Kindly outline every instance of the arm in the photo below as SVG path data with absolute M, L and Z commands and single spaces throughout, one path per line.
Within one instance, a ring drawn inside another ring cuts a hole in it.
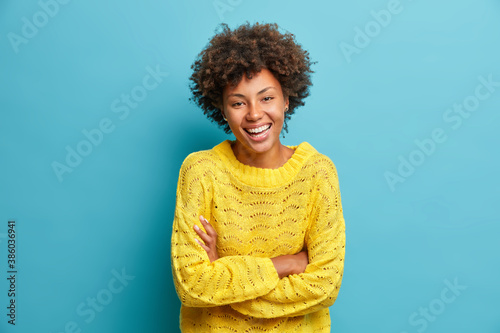
M 199 215 L 210 216 L 211 194 L 209 175 L 209 170 L 199 163 L 190 163 L 186 162 L 181 168 L 178 185 L 174 220 L 172 233 L 171 256 L 174 285 L 181 301 L 184 305 L 192 307 L 206 307 L 224 305 L 249 300 L 267 294 L 277 285 L 279 278 L 271 259 L 246 256 L 229 256 L 210 262 L 204 249 L 194 239 L 198 236 L 192 226 L 196 224 L 200 228 L 204 228 L 199 219 Z
M 299 274 L 304 272 L 308 263 L 308 258 L 307 251 L 305 250 L 293 255 L 284 255 L 273 258 L 271 260 L 277 272 L 280 279 L 293 274 Z M 200 216 L 200 221 L 206 231 L 206 233 L 195 224 L 193 228 L 201 240 L 195 239 L 198 244 L 205 250 L 211 263 L 220 258 L 219 257 L 217 247 L 217 232 L 203 216 Z
M 313 199 L 312 211 L 309 217 L 310 223 L 306 236 L 306 245 L 308 250 L 309 262 L 304 273 L 291 275 L 281 279 L 276 287 L 268 293 L 255 299 L 232 304 L 232 308 L 243 314 L 263 318 L 270 318 L 286 316 L 298 316 L 317 311 L 333 304 L 338 294 L 342 279 L 345 248 L 345 225 L 343 217 L 336 171 L 332 163 L 313 190 L 317 194 Z
M 299 274 L 304 272 L 308 264 L 308 255 L 306 250 L 305 250 L 293 255 L 285 255 L 276 257 L 271 259 L 275 268 L 278 273 L 280 279 L 288 276 L 294 274 Z

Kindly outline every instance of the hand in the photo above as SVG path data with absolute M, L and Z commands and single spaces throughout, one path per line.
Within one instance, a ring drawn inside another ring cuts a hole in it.
M 203 226 L 206 231 L 206 233 L 201 230 L 197 225 L 194 225 L 194 230 L 203 241 L 203 242 L 195 238 L 199 245 L 207 252 L 210 262 L 216 261 L 219 257 L 217 250 L 216 244 L 217 240 L 217 234 L 215 230 L 208 221 L 201 215 L 199 218 Z
M 308 264 L 308 255 L 307 250 L 303 250 L 295 255 L 285 255 L 277 257 L 271 259 L 278 273 L 280 279 L 287 276 L 294 274 L 299 274 L 304 272 Z

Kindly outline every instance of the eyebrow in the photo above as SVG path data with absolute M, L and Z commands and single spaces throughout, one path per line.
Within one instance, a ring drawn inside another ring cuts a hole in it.
M 258 92 L 257 95 L 259 95 L 263 93 L 264 93 L 270 89 L 276 89 L 276 88 L 272 86 L 269 86 L 265 88 Z M 237 97 L 246 97 L 242 94 L 235 93 L 234 94 L 230 94 L 226 97 L 236 96 Z

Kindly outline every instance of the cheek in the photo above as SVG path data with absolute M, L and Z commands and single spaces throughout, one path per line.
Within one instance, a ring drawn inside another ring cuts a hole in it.
M 284 116 L 284 112 L 277 112 L 275 118 L 274 118 L 276 123 L 278 123 L 283 124 L 284 122 L 285 117 Z
M 243 131 L 242 127 L 241 126 L 241 119 L 238 119 L 233 116 L 232 118 L 227 118 L 228 120 L 228 124 L 233 134 Z

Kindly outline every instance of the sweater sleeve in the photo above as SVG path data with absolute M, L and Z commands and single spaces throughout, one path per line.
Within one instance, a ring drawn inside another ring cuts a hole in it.
M 304 273 L 293 275 L 280 279 L 278 284 L 267 294 L 254 299 L 232 304 L 231 307 L 242 314 L 260 318 L 289 317 L 308 314 L 330 306 L 335 302 L 341 285 L 345 252 L 345 224 L 342 209 L 337 175 L 335 167 L 330 160 L 328 167 L 318 173 L 319 180 L 313 190 L 313 203 L 309 219 L 309 226 L 305 238 L 309 259 L 309 263 Z
M 178 184 L 171 243 L 171 261 L 175 288 L 183 305 L 191 307 L 207 307 L 224 305 L 253 299 L 269 293 L 280 281 L 271 259 L 246 256 L 229 256 L 223 257 L 211 263 L 206 253 L 200 245 L 195 242 L 197 235 L 192 228 L 196 223 L 203 231 L 203 227 L 199 221 L 199 216 L 203 215 L 208 218 L 210 214 L 210 210 L 212 190 L 210 184 L 210 167 L 203 166 L 203 162 L 196 161 L 191 154 L 184 162 L 181 168 Z

